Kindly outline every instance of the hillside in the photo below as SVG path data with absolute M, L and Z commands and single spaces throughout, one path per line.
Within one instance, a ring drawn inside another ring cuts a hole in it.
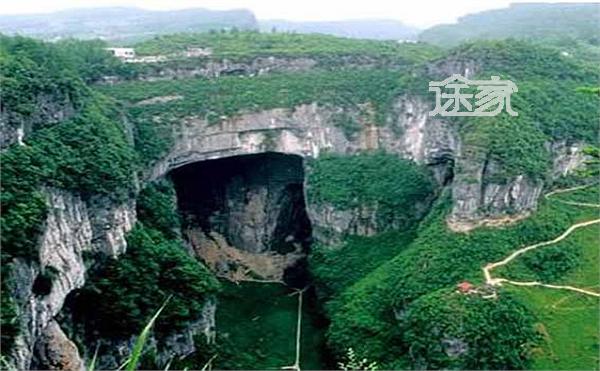
M 416 28 L 405 25 L 401 22 L 393 20 L 349 20 L 331 21 L 297 22 L 282 20 L 260 20 L 259 24 L 261 31 L 266 32 L 277 31 L 282 32 L 313 33 L 325 34 L 343 37 L 363 39 L 390 40 L 415 40 L 418 32 Z
M 2 168 L 2 360 L 18 369 L 78 369 L 94 358 L 98 369 L 114 369 L 129 360 L 136 337 L 163 304 L 137 365 L 140 369 L 244 369 L 283 368 L 332 369 L 356 356 L 385 369 L 592 369 L 597 366 L 598 328 L 597 235 L 592 224 L 551 242 L 579 223 L 596 223 L 598 190 L 579 170 L 589 162 L 582 149 L 597 142 L 598 97 L 580 88 L 597 86 L 600 69 L 583 58 L 525 40 L 474 41 L 446 50 L 426 44 L 352 39 L 321 35 L 232 31 L 163 35 L 133 45 L 140 56 L 165 56 L 159 60 L 126 63 L 109 55 L 98 41 L 41 42 L 24 37 L 0 37 Z M 434 100 L 427 84 L 456 73 L 487 80 L 493 75 L 514 81 L 519 89 L 511 98 L 518 116 L 449 118 L 429 116 Z M 494 276 L 506 279 L 502 285 L 487 279 L 482 268 L 545 240 L 548 246 L 529 251 L 494 271 Z M 554 285 L 578 287 L 591 294 L 548 287 Z M 207 55 L 188 55 L 195 48 L 211 49 Z M 536 282 L 525 287 L 507 282 Z
M 515 38 L 550 44 L 558 47 L 565 51 L 582 56 L 586 56 L 590 60 L 596 60 L 600 54 L 600 4 L 591 3 L 569 4 L 564 3 L 546 4 L 524 3 L 526 4 L 511 4 L 508 8 L 485 11 L 460 17 L 457 24 L 437 25 L 425 30 L 419 34 L 418 40 L 446 47 L 451 47 L 467 41 Z

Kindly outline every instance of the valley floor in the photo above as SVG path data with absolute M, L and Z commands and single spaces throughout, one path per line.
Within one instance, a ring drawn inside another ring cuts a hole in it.
M 224 283 L 224 293 L 220 296 L 219 307 L 217 314 L 217 343 L 227 343 L 229 349 L 238 349 L 239 353 L 216 356 L 213 367 L 217 369 L 279 369 L 294 364 L 296 349 L 296 332 L 298 297 L 295 290 L 280 284 L 245 282 L 240 284 Z M 328 369 L 323 360 L 324 338 L 324 326 L 314 309 L 310 291 L 304 295 L 300 363 L 301 369 Z

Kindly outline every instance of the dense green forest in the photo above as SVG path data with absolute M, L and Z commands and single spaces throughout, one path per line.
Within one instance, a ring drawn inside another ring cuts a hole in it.
M 375 42 L 367 40 L 341 38 L 327 35 L 315 34 L 241 32 L 240 32 L 215 32 L 192 34 L 178 34 L 159 36 L 135 45 L 136 50 L 142 55 L 161 55 L 185 51 L 189 48 L 209 48 L 215 58 L 236 58 L 270 56 L 283 57 L 318 57 L 351 56 L 384 58 L 393 57 L 401 61 L 412 62 L 423 61 L 436 53 L 436 48 L 431 46 L 415 44 L 403 44 L 393 41 L 383 41 Z
M 220 280 L 187 248 L 173 184 L 167 179 L 150 181 L 142 177 L 174 144 L 173 127 L 187 117 L 201 117 L 213 126 L 242 113 L 309 104 L 340 108 L 342 113 L 332 118 L 350 140 L 362 129 L 352 116 L 371 106 L 373 125 L 385 126 L 395 121 L 394 105 L 401 95 L 413 95 L 429 102 L 428 81 L 442 79 L 443 63 L 473 62 L 477 67 L 474 77 L 497 75 L 514 81 L 520 87 L 512 102 L 519 116 L 454 120 L 462 143 L 472 156 L 487 156 L 500 164 L 499 184 L 521 174 L 546 181 L 546 190 L 562 185 L 550 183 L 551 154 L 547 144 L 558 141 L 597 143 L 598 97 L 580 88 L 598 85 L 599 70 L 586 59 L 564 56 L 554 47 L 521 40 L 475 41 L 444 51 L 430 45 L 343 39 L 323 35 L 267 34 L 234 31 L 161 36 L 135 45 L 140 54 L 169 54 L 195 47 L 213 48 L 212 60 L 275 56 L 320 58 L 339 65 L 343 56 L 399 61 L 393 66 L 331 68 L 331 64 L 318 65 L 310 71 L 152 81 L 135 81 L 136 69 L 108 55 L 103 42 L 67 40 L 48 44 L 21 37 L 0 36 L 0 81 L 2 85 L 2 114 L 11 129 L 29 121 L 23 144 L 16 143 L 1 152 L 2 320 L 2 356 L 9 356 L 17 332 L 18 303 L 11 297 L 11 268 L 16 258 L 36 264 L 39 239 L 49 207 L 45 192 L 49 187 L 69 191 L 86 202 L 100 198 L 110 203 L 136 198 L 137 225 L 127 234 L 128 251 L 118 259 L 106 258 L 91 269 L 85 285 L 70 298 L 68 307 L 85 329 L 85 340 L 126 339 L 138 334 L 166 298 L 171 297 L 153 330 L 159 340 L 191 324 L 209 299 L 218 301 L 216 343 L 207 345 L 203 336 L 196 339 L 198 351 L 174 362 L 173 366 L 199 369 L 214 358 L 218 368 L 283 367 L 295 348 L 277 328 L 293 335 L 296 323 L 296 302 L 287 286 L 246 283 L 238 285 Z M 561 196 L 563 201 L 541 198 L 539 208 L 530 217 L 503 228 L 482 227 L 466 234 L 449 231 L 445 220 L 452 206 L 450 188 L 436 185 L 428 168 L 380 151 L 353 155 L 325 153 L 306 162 L 306 201 L 315 205 L 329 204 L 342 211 L 376 204 L 378 223 L 402 222 L 371 236 L 344 235 L 336 246 L 313 243 L 306 266 L 312 281 L 302 343 L 304 367 L 336 367 L 350 349 L 385 369 L 515 369 L 538 368 L 590 369 L 597 366 L 597 301 L 509 286 L 499 288 L 494 299 L 457 292 L 456 283 L 468 281 L 487 293 L 481 268 L 523 246 L 556 237 L 577 222 L 597 217 L 597 210 L 572 204 L 598 202 L 598 187 L 590 187 Z M 500 271 L 509 278 L 598 288 L 597 237 L 586 230 L 552 247 L 526 255 Z M 52 121 L 38 115 L 39 104 L 49 100 L 70 113 L 63 119 Z M 571 300 L 587 308 L 573 317 L 547 309 L 561 300 Z M 114 84 L 100 84 L 106 75 L 128 77 Z M 576 177 L 561 180 L 568 185 L 583 184 L 587 180 Z M 418 203 L 430 208 L 424 217 L 413 210 Z M 139 102 L 162 96 L 178 96 L 170 101 Z M 572 340 L 571 325 L 583 334 L 581 339 Z M 162 368 L 151 359 L 144 366 Z

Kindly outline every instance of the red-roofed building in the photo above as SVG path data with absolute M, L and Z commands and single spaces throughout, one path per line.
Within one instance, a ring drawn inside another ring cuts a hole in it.
M 472 291 L 475 287 L 474 285 L 467 281 L 460 282 L 457 286 L 458 291 L 462 293 L 468 293 Z

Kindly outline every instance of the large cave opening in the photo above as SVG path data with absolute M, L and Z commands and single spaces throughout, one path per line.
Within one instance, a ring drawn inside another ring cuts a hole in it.
M 306 210 L 303 188 L 304 177 L 303 160 L 300 156 L 277 153 L 252 154 L 193 163 L 174 170 L 170 174 L 176 187 L 178 207 L 183 217 L 183 232 L 193 249 L 216 274 L 234 281 L 263 280 L 282 281 L 291 286 L 297 287 L 305 284 L 305 258 L 311 242 L 311 226 Z
M 311 369 L 327 368 L 324 334 L 326 323 L 309 277 L 307 263 L 312 231 L 306 208 L 304 193 L 304 165 L 301 156 L 276 153 L 266 153 L 231 157 L 194 163 L 173 170 L 170 175 L 176 190 L 178 208 L 183 220 L 181 232 L 195 253 L 222 281 L 222 289 L 217 297 L 216 324 L 216 342 L 221 352 L 214 366 L 220 369 L 279 369 L 293 363 L 296 357 L 300 358 L 302 366 Z M 298 337 L 298 318 L 302 318 L 302 326 Z

